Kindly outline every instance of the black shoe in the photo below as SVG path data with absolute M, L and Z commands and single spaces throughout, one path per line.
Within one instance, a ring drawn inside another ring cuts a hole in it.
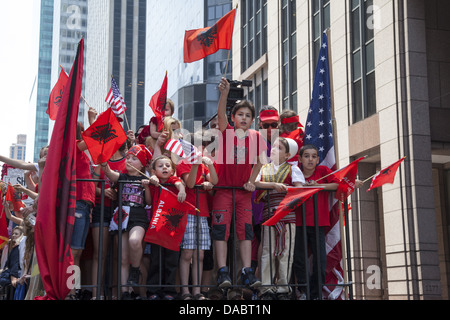
M 133 298 L 132 298 L 130 293 L 128 292 L 123 292 L 121 296 L 121 300 L 133 300 Z
M 261 286 L 261 281 L 258 279 L 256 277 L 252 268 L 250 267 L 246 268 L 244 268 L 241 277 L 243 285 L 249 286 L 251 288 L 255 288 Z
M 220 289 L 230 287 L 232 282 L 229 274 L 229 270 L 227 266 L 224 266 L 218 270 L 217 280 L 218 286 Z
M 130 267 L 129 275 L 128 277 L 127 284 L 133 286 L 139 285 L 139 280 L 141 272 L 140 271 L 139 267 Z

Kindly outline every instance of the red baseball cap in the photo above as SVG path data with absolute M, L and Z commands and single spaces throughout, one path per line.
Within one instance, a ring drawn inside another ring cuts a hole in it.
M 129 149 L 129 151 L 127 153 L 127 154 L 131 154 L 137 157 L 140 161 L 144 167 L 150 162 L 152 158 L 152 153 L 144 146 L 146 145 L 136 145 Z
M 274 110 L 264 110 L 260 112 L 259 117 L 260 121 L 263 122 L 270 121 L 274 121 L 278 122 L 279 120 L 279 116 L 278 111 Z

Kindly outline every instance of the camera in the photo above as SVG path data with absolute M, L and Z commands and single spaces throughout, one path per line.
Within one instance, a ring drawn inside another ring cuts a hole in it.
M 242 80 L 244 81 L 231 80 L 227 79 L 227 80 L 230 84 L 230 90 L 228 95 L 227 104 L 227 114 L 230 125 L 231 123 L 231 112 L 233 108 L 237 103 L 238 102 L 244 99 L 244 88 L 242 87 L 252 87 L 253 83 L 251 80 Z

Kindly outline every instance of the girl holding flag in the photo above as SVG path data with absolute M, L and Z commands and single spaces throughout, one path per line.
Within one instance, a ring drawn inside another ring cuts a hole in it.
M 142 182 L 145 178 L 141 173 L 152 158 L 152 154 L 142 145 L 135 145 L 127 152 L 124 173 L 114 172 L 109 166 L 107 162 L 100 164 L 105 175 L 111 182 L 126 181 L 128 182 L 121 184 L 122 192 L 122 207 L 124 220 L 122 223 L 123 234 L 122 232 L 122 250 L 121 273 L 122 285 L 127 284 L 131 286 L 139 285 L 140 269 L 143 253 L 143 241 L 149 222 L 145 208 L 146 204 L 151 204 L 152 199 L 148 184 Z M 123 299 L 127 299 L 130 295 L 127 288 L 123 286 Z M 115 219 L 114 216 L 111 225 Z

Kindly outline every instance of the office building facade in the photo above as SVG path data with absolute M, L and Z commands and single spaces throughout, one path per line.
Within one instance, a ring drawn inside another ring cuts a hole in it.
M 87 44 L 87 51 L 88 57 L 86 61 L 87 68 L 86 99 L 99 113 L 110 107 L 104 101 L 111 87 L 111 75 L 115 79 L 127 106 L 126 115 L 123 115 L 125 130 L 135 130 L 144 123 L 145 107 L 149 103 L 145 103 L 146 45 L 147 0 L 118 0 L 110 1 L 103 0 L 89 2 L 88 7 L 89 14 L 87 29 L 92 38 L 88 37 Z
M 330 53 L 332 93 L 337 135 L 335 139 L 338 165 L 342 167 L 362 156 L 368 157 L 359 164 L 358 177 L 363 181 L 404 156 L 407 157 L 397 173 L 394 183 L 366 193 L 370 181 L 352 194 L 348 229 L 350 233 L 349 256 L 352 269 L 353 288 L 355 299 L 449 299 L 450 276 L 449 205 L 450 131 L 447 124 L 450 80 L 449 5 L 447 1 L 401 0 L 352 0 L 339 2 L 326 0 L 283 0 L 275 1 L 233 0 L 233 6 L 240 4 L 233 39 L 233 78 L 240 80 L 253 80 L 256 86 L 248 91 L 247 96 L 255 102 L 260 92 L 267 95 L 267 103 L 281 110 L 290 109 L 297 111 L 303 124 L 306 120 L 311 98 L 315 70 L 323 32 L 328 30 Z M 259 28 L 249 28 L 248 23 L 257 13 L 261 5 L 266 7 L 267 26 L 261 48 L 268 47 L 259 58 L 255 54 L 260 52 L 252 41 L 257 41 Z M 255 90 L 260 83 L 261 89 Z

